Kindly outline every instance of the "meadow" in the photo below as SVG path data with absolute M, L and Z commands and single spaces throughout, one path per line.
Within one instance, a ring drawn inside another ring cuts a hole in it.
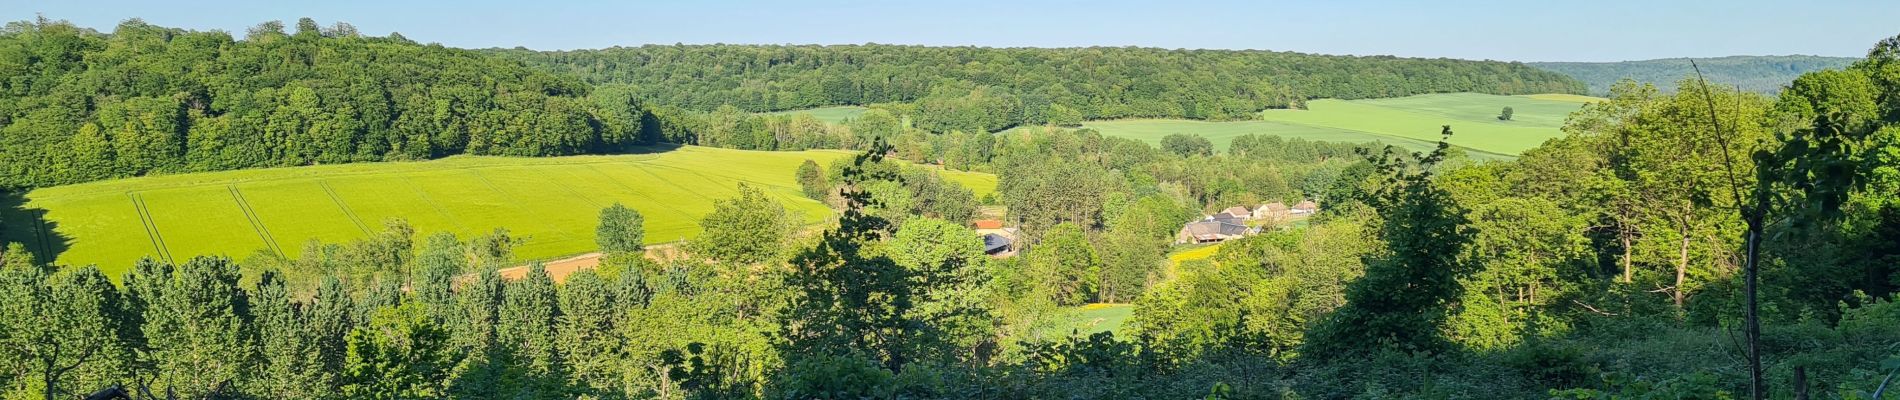
M 762 113 L 762 115 L 784 115 L 807 114 L 811 115 L 821 121 L 834 124 L 843 122 L 850 119 L 855 119 L 864 113 L 869 108 L 858 106 L 832 106 L 807 109 Z
M 1218 122 L 1154 119 L 1092 121 L 1084 125 L 1105 135 L 1134 138 L 1156 144 L 1166 135 L 1177 133 L 1196 134 L 1209 139 L 1218 151 L 1225 151 L 1235 137 L 1248 134 L 1260 134 L 1320 141 L 1349 142 L 1379 142 L 1419 150 L 1431 149 L 1440 135 L 1440 125 L 1452 125 L 1455 134 L 1451 142 L 1479 158 L 1509 158 L 1558 135 L 1564 118 L 1587 102 L 1599 100 L 1591 97 L 1570 95 L 1542 95 L 1506 96 L 1471 93 L 1448 93 L 1383 99 L 1351 100 L 1312 100 L 1304 110 L 1265 110 L 1258 120 Z M 1512 121 L 1501 121 L 1496 118 L 1504 106 L 1515 110 Z
M 44 210 L 44 218 L 67 243 L 56 262 L 72 265 L 96 264 L 113 276 L 147 255 L 178 260 L 195 255 L 226 255 L 241 259 L 263 249 L 295 258 L 309 239 L 340 243 L 380 231 L 386 219 L 404 218 L 422 235 L 448 231 L 464 237 L 503 228 L 524 241 L 515 251 L 519 260 L 547 259 L 593 251 L 597 212 L 615 201 L 638 210 L 645 216 L 646 242 L 657 243 L 690 239 L 699 232 L 698 220 L 713 209 L 713 200 L 735 196 L 740 182 L 760 187 L 810 223 L 830 217 L 827 206 L 803 197 L 793 177 L 796 166 L 808 158 L 825 165 L 852 153 L 844 151 L 767 152 L 687 146 L 647 154 L 534 158 L 459 156 L 439 160 L 278 168 L 144 177 L 44 188 L 26 194 L 26 208 Z M 994 175 L 947 170 L 947 179 L 972 185 L 979 196 L 994 191 Z M 14 214 L 7 223 L 9 240 L 34 243 L 31 225 Z
M 1085 336 L 1101 332 L 1114 332 L 1119 334 L 1134 310 L 1134 305 L 1122 303 L 1095 303 L 1074 307 L 1069 307 L 1063 310 L 1063 314 L 1059 317 L 1046 329 L 1041 332 L 1043 337 L 1064 337 L 1074 333 Z

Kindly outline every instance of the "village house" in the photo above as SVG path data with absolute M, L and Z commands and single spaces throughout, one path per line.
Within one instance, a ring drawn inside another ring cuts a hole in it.
M 1176 244 L 1185 244 L 1218 242 L 1243 237 L 1254 232 L 1240 220 L 1240 219 L 1224 212 L 1200 221 L 1188 222 L 1176 234 Z
M 1318 211 L 1318 207 L 1316 203 L 1310 200 L 1305 200 L 1291 207 L 1290 213 L 1293 215 L 1310 215 Z
M 1276 222 L 1283 221 L 1291 216 L 1290 209 L 1286 204 L 1279 202 L 1272 202 L 1260 206 L 1251 213 L 1255 220 L 1260 220 L 1270 222 Z
M 1232 217 L 1242 220 L 1250 220 L 1254 218 L 1250 210 L 1243 206 L 1234 206 L 1224 210 L 1221 214 L 1225 214 Z

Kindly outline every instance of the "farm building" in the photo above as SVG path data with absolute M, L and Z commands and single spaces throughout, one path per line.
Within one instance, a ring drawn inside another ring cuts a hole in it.
M 1011 247 L 1013 243 L 1012 239 L 1003 235 L 993 233 L 982 235 L 984 246 L 984 253 L 989 255 L 1001 257 L 1005 256 L 1011 251 Z
M 1318 208 L 1317 204 L 1310 200 L 1305 200 L 1291 207 L 1290 213 L 1294 215 L 1309 215 L 1317 212 Z
M 1245 226 L 1245 218 L 1224 212 L 1223 212 L 1204 217 L 1204 220 L 1209 221 L 1216 221 L 1224 223 Z
M 979 230 L 986 229 L 1001 229 L 1003 226 L 1003 222 L 995 219 L 985 219 L 981 220 L 977 220 L 973 222 L 974 228 Z
M 1276 221 L 1283 220 L 1290 216 L 1290 209 L 1286 204 L 1279 202 L 1274 202 L 1262 205 L 1258 207 L 1252 212 L 1252 216 L 1257 220 Z
M 1002 227 L 1000 228 L 978 228 L 974 231 L 984 239 L 984 252 L 994 257 L 1003 258 L 1015 255 L 1016 245 L 1019 237 L 1019 230 L 1015 228 Z
M 1245 236 L 1251 232 L 1248 226 L 1227 220 L 1210 218 L 1206 220 L 1191 222 L 1184 225 L 1177 234 L 1176 243 L 1182 244 L 1218 242 Z
M 1223 210 L 1222 213 L 1243 220 L 1249 220 L 1254 218 L 1250 210 L 1243 206 L 1234 206 Z

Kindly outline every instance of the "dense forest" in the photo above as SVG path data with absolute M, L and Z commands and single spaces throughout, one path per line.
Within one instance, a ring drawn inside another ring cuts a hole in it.
M 572 52 L 473 51 L 418 44 L 399 35 L 365 37 L 343 22 L 326 27 L 306 18 L 290 28 L 274 21 L 250 28 L 241 39 L 224 32 L 165 28 L 130 19 L 107 34 L 44 19 L 7 24 L 0 42 L 0 134 L 0 187 L 29 188 L 149 174 L 372 161 L 425 159 L 458 154 L 541 156 L 620 151 L 636 144 L 666 142 L 749 149 L 858 148 L 875 137 L 893 141 L 903 131 L 980 134 L 1020 125 L 1075 124 L 1087 119 L 1134 117 L 1243 119 L 1262 109 L 1297 106 L 1308 98 L 1361 98 L 1462 91 L 1509 94 L 1583 91 L 1579 82 L 1519 64 L 1439 59 L 1328 56 L 1258 51 L 1175 51 L 1139 48 L 1009 49 L 890 46 L 655 46 Z M 858 125 L 859 135 L 806 120 L 755 118 L 750 112 L 842 104 L 877 105 L 888 114 Z
M 1710 81 L 1739 87 L 1743 90 L 1767 94 L 1776 94 L 1800 75 L 1818 70 L 1843 68 L 1858 60 L 1857 58 L 1792 55 L 1788 56 L 1733 56 L 1694 59 Z M 1653 84 L 1667 94 L 1677 90 L 1676 83 L 1693 73 L 1689 59 L 1683 58 L 1612 62 L 1530 62 L 1531 66 L 1564 74 L 1585 82 L 1591 95 L 1607 95 L 1613 84 L 1624 79 Z
M 1272 51 L 1178 50 L 1147 48 L 1004 48 L 873 45 L 824 46 L 682 45 L 566 51 L 490 50 L 537 67 L 574 74 L 594 84 L 626 84 L 644 100 L 705 112 L 727 104 L 745 111 L 771 111 L 826 106 L 901 103 L 914 107 L 917 126 L 932 131 L 997 131 L 1014 125 L 1075 124 L 1084 120 L 1145 117 L 1225 120 L 1247 119 L 1261 109 L 1298 107 L 1303 100 L 1317 98 L 1349 99 L 1395 97 L 1426 93 L 1471 92 L 1499 94 L 1582 93 L 1585 86 L 1564 76 L 1516 63 L 1414 58 L 1334 56 Z
M 615 151 L 639 141 L 640 116 L 625 92 L 593 91 L 587 83 L 476 52 L 415 43 L 396 34 L 381 38 L 363 37 L 346 23 L 323 27 L 306 18 L 289 31 L 280 23 L 259 24 L 238 40 L 227 33 L 162 28 L 131 19 L 107 34 L 47 20 L 9 23 L 0 38 L 0 132 L 0 187 L 34 187 L 149 174 L 387 160 L 411 160 L 462 154 L 538 156 Z

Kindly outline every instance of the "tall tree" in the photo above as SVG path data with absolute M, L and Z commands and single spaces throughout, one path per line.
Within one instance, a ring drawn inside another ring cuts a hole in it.
M 689 248 L 696 254 L 710 259 L 728 263 L 749 264 L 769 261 L 777 258 L 782 250 L 784 241 L 792 232 L 795 223 L 782 205 L 768 197 L 758 188 L 742 183 L 738 187 L 739 196 L 715 201 L 714 210 L 701 220 L 702 233 L 696 240 L 689 242 Z
M 616 202 L 601 211 L 596 231 L 596 242 L 602 252 L 610 254 L 635 253 L 642 251 L 644 240 L 644 219 L 639 212 Z
M 1303 354 L 1325 357 L 1340 357 L 1382 347 L 1416 351 L 1441 350 L 1445 342 L 1439 332 L 1448 311 L 1445 306 L 1463 293 L 1459 280 L 1473 271 L 1462 255 L 1472 236 L 1462 209 L 1444 188 L 1433 182 L 1434 173 L 1451 145 L 1442 139 L 1436 150 L 1424 155 L 1390 148 L 1373 158 L 1382 183 L 1367 202 L 1381 213 L 1378 234 L 1388 250 L 1368 260 L 1364 277 L 1352 283 L 1346 294 L 1347 304 L 1317 326 Z M 1452 134 L 1450 126 L 1442 130 L 1447 141 Z
M 243 312 L 250 307 L 244 293 L 238 288 L 238 267 L 225 258 L 196 257 L 178 267 L 170 276 L 145 277 L 155 279 L 156 293 L 148 301 L 144 313 L 145 357 L 155 366 L 152 381 L 155 390 L 174 392 L 185 398 L 207 398 L 233 394 L 244 373 L 255 367 L 252 361 L 254 346 L 245 333 Z
M 565 368 L 558 352 L 556 322 L 559 317 L 558 299 L 554 284 L 543 265 L 536 263 L 531 266 L 525 277 L 506 283 L 503 288 L 503 302 L 499 310 L 495 336 L 504 349 L 502 361 L 515 367 L 520 375 L 510 374 L 501 386 L 513 397 L 538 398 L 561 396 L 567 381 Z
M 563 362 L 570 370 L 568 385 L 584 396 L 608 396 L 618 391 L 619 368 L 623 355 L 613 335 L 621 308 L 638 306 L 625 303 L 608 282 L 593 270 L 581 270 L 569 275 L 559 291 L 559 311 L 556 342 Z M 622 274 L 639 274 L 641 271 L 627 271 Z
M 803 194 L 810 199 L 823 201 L 827 195 L 829 188 L 824 172 L 816 162 L 808 159 L 801 164 L 796 173 L 796 180 L 800 184 Z
M 100 367 L 129 366 L 121 364 L 129 353 L 119 339 L 122 308 L 117 290 L 103 274 L 90 267 L 54 273 L 45 268 L 31 266 L 0 269 L 0 333 L 0 359 L 17 368 L 7 374 L 20 377 L 9 390 L 27 389 L 42 394 L 45 399 L 64 398 L 91 392 L 104 382 L 74 380 L 82 368 L 95 369 Z
M 1085 231 L 1077 224 L 1065 223 L 1051 228 L 1044 236 L 1042 240 L 1028 250 L 1028 273 L 1046 295 L 1061 305 L 1079 305 L 1096 298 L 1098 288 L 1095 284 L 1101 268 L 1099 256 L 1090 242 Z
M 440 398 L 446 395 L 444 383 L 455 363 L 446 332 L 430 321 L 418 302 L 400 306 L 382 308 L 373 313 L 368 324 L 350 331 L 346 339 L 347 347 L 340 394 L 347 398 L 376 399 L 419 399 Z
M 282 398 L 318 398 L 329 394 L 325 388 L 331 383 L 326 374 L 333 371 L 325 368 L 316 342 L 318 331 L 310 328 L 308 310 L 293 301 L 284 281 L 275 272 L 265 272 L 259 278 L 252 296 L 252 329 L 259 355 L 255 372 L 248 375 L 249 387 L 245 388 L 247 393 Z

